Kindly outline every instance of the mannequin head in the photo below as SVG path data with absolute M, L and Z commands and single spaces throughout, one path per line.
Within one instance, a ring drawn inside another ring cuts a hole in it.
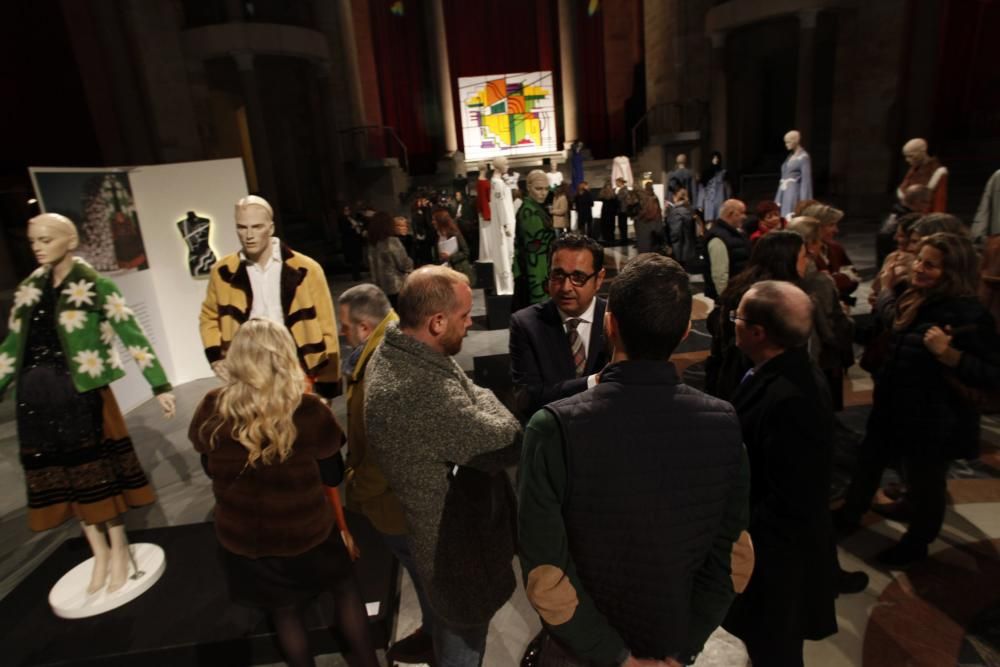
M 487 180 L 488 170 L 488 164 L 484 163 L 478 166 L 478 180 Z
M 912 167 L 920 166 L 927 160 L 928 154 L 928 149 L 927 142 L 921 138 L 914 138 L 904 144 L 902 151 L 904 157 L 907 163 Z
M 717 166 L 721 165 L 722 157 L 721 153 L 718 151 L 714 151 L 711 156 L 711 164 Z
M 250 195 L 239 200 L 235 206 L 235 217 L 237 234 L 245 255 L 252 261 L 258 261 L 265 253 L 270 251 L 271 239 L 274 233 L 273 210 L 267 200 L 255 195 Z
M 31 218 L 28 222 L 27 236 L 33 253 L 39 265 L 50 266 L 58 264 L 67 258 L 73 250 L 77 248 L 79 244 L 78 232 L 71 220 L 59 214 L 51 213 L 46 213 Z
M 686 154 L 681 153 L 677 155 L 676 160 L 676 165 L 678 168 L 682 168 L 686 167 L 687 159 Z
M 497 174 L 502 175 L 506 173 L 508 168 L 508 162 L 507 158 L 503 156 L 499 156 L 493 160 L 493 169 Z
M 795 151 L 800 146 L 801 138 L 800 133 L 796 130 L 791 130 L 784 135 L 784 143 L 786 148 L 790 151 Z
M 527 176 L 527 184 L 528 194 L 531 199 L 540 204 L 543 204 L 548 194 L 548 181 L 544 172 L 540 170 L 532 170 Z

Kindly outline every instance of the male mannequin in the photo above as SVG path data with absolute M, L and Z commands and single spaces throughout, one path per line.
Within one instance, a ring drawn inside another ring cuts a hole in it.
M 213 267 L 199 319 L 201 335 L 207 357 L 217 375 L 225 375 L 221 364 L 229 344 L 240 325 L 251 317 L 264 317 L 286 324 L 295 341 L 304 370 L 314 383 L 317 393 L 328 398 L 335 396 L 340 375 L 339 338 L 330 292 L 322 267 L 312 259 L 289 248 L 274 237 L 273 211 L 269 203 L 259 196 L 252 195 L 238 200 L 235 212 L 236 226 L 242 249 L 224 257 Z
M 549 182 L 546 173 L 540 170 L 532 170 L 527 177 L 528 196 L 517 213 L 514 260 L 515 301 L 512 311 L 546 300 L 549 268 L 549 249 L 555 237 L 551 218 L 543 205 L 548 194 Z
M 94 555 L 94 569 L 86 592 L 93 595 L 106 585 L 109 593 L 122 588 L 128 575 L 129 551 L 121 516 L 127 507 L 154 503 L 156 497 L 142 470 L 109 385 L 126 374 L 112 340 L 117 334 L 151 386 L 167 418 L 175 414 L 175 403 L 168 380 L 139 324 L 115 284 L 72 253 L 80 245 L 76 229 L 70 219 L 57 214 L 42 214 L 28 221 L 28 238 L 40 267 L 17 288 L 9 321 L 9 334 L 0 346 L 0 393 L 16 383 L 18 437 L 28 490 L 28 522 L 33 531 L 48 530 L 71 518 L 78 518 Z
M 935 158 L 929 156 L 927 142 L 921 138 L 914 138 L 904 144 L 902 152 L 910 168 L 897 189 L 897 196 L 902 203 L 908 188 L 913 185 L 923 185 L 931 190 L 931 201 L 930 212 L 945 212 L 947 203 L 947 184 L 948 170 Z
M 801 136 L 797 130 L 792 130 L 784 135 L 785 148 L 790 151 L 782 166 L 778 189 L 776 194 L 775 201 L 781 208 L 782 217 L 788 218 L 794 214 L 796 204 L 801 200 L 812 199 L 813 195 L 813 187 L 811 169 L 811 159 L 809 155 L 801 145 Z
M 485 163 L 479 166 L 478 177 L 476 185 L 477 199 L 477 206 L 479 218 L 479 248 L 478 261 L 485 262 L 492 261 L 490 254 L 490 246 L 486 238 L 488 234 L 488 227 L 491 221 L 490 194 L 490 182 L 487 176 L 487 166 Z
M 675 167 L 668 176 L 667 189 L 671 196 L 681 188 L 687 189 L 690 200 L 695 201 L 697 197 L 695 190 L 695 184 L 694 174 L 687 166 L 687 158 L 685 154 L 681 153 L 676 156 Z
M 488 248 L 488 255 L 493 263 L 494 274 L 497 294 L 504 295 L 513 294 L 512 260 L 515 219 L 512 194 L 503 177 L 507 170 L 508 164 L 507 158 L 500 156 L 493 161 L 493 175 L 490 182 L 490 207 L 492 219 L 482 240 L 483 246 Z

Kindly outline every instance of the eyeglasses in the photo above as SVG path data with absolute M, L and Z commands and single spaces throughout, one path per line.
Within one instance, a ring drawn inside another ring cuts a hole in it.
M 599 273 L 599 270 L 589 274 L 586 274 L 580 271 L 575 271 L 571 273 L 566 273 L 558 268 L 550 273 L 548 278 L 550 282 L 561 285 L 568 278 L 573 286 L 580 287 L 584 286 L 588 281 Z
M 749 325 L 754 324 L 750 320 L 744 317 L 738 315 L 736 311 L 729 311 L 729 318 L 730 322 L 734 323 L 738 320 L 742 320 L 745 324 Z

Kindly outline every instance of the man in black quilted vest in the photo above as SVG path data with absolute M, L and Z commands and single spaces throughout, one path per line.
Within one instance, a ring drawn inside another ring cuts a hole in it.
M 746 218 L 746 204 L 739 199 L 730 199 L 723 202 L 718 219 L 712 223 L 706 235 L 707 253 L 708 260 L 704 274 L 705 284 L 705 295 L 716 300 L 723 294 L 730 279 L 742 271 L 748 263 L 751 252 L 750 242 L 740 229 Z
M 612 285 L 603 326 L 613 358 L 592 390 L 550 404 L 534 415 L 526 428 L 519 481 L 520 556 L 527 594 L 546 628 L 538 665 L 675 665 L 691 663 L 725 615 L 736 593 L 744 588 L 752 565 L 752 551 L 745 529 L 748 523 L 749 470 L 738 419 L 730 405 L 680 383 L 669 356 L 689 331 L 692 296 L 686 272 L 676 261 L 647 253 L 629 261 Z

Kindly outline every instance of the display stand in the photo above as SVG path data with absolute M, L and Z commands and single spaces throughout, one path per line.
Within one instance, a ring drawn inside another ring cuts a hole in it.
M 130 574 L 121 588 L 109 593 L 106 586 L 92 594 L 87 592 L 94 566 L 94 557 L 89 558 L 69 570 L 51 589 L 48 599 L 54 613 L 61 618 L 76 619 L 99 615 L 127 604 L 147 591 L 160 579 L 166 568 L 166 558 L 163 550 L 155 544 L 141 543 L 130 545 L 132 562 L 128 565 Z

